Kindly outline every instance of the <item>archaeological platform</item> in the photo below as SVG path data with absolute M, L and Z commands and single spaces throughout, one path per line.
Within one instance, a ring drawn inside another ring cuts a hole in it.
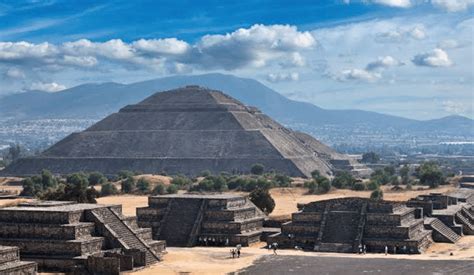
M 44 201 L 36 201 L 29 203 L 23 203 L 16 206 L 0 209 L 0 245 L 19 247 L 22 260 L 36 262 L 40 271 L 45 272 L 76 272 L 76 274 L 119 274 L 119 272 L 149 265 L 160 260 L 161 256 L 165 251 L 165 242 L 152 240 L 151 229 L 139 228 L 134 217 L 123 217 L 120 205 L 80 204 L 72 202 Z
M 224 194 L 182 194 L 178 195 L 149 196 L 148 207 L 137 208 L 137 218 L 139 226 L 152 228 L 153 239 L 166 240 L 167 246 L 182 246 L 189 247 L 198 245 L 205 246 L 234 246 L 239 244 L 245 246 L 260 240 L 265 215 L 251 202 L 245 197 L 236 195 Z

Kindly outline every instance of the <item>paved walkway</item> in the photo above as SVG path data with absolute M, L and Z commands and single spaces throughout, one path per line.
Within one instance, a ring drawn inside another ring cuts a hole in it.
M 390 274 L 396 275 L 405 274 L 411 274 L 422 275 L 427 274 L 431 275 L 436 274 L 474 274 L 474 261 L 446 260 L 415 260 L 375 258 L 369 259 L 330 257 L 283 256 L 279 256 L 267 255 L 256 261 L 253 265 L 238 272 L 238 274 L 270 274 L 274 275 L 283 274 L 342 274 L 346 275 L 351 274 L 381 274 L 385 275 Z

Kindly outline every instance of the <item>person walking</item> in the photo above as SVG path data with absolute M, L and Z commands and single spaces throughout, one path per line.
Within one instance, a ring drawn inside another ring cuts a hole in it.
M 276 253 L 278 245 L 276 242 L 272 244 L 272 247 L 274 255 L 277 255 L 277 251 Z
M 388 246 L 385 246 L 385 255 L 389 254 L 388 253 Z

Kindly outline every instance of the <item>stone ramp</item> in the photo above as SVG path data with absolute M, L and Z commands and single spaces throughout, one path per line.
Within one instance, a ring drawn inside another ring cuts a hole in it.
M 432 234 L 433 240 L 437 242 L 441 242 L 456 243 L 461 237 L 461 236 L 457 234 L 438 219 L 436 218 L 425 218 L 424 222 L 425 228 L 433 231 Z
M 5 275 L 20 275 L 25 274 L 32 275 L 37 274 L 37 264 L 33 262 L 21 261 L 19 257 L 19 248 L 15 247 L 0 246 L 0 274 Z
M 127 249 L 137 249 L 146 253 L 146 261 L 145 265 L 156 262 L 160 260 L 159 256 L 155 254 L 152 249 L 148 246 L 146 242 L 136 235 L 134 231 L 125 223 L 120 219 L 119 215 L 109 208 L 99 208 L 91 211 L 95 216 L 99 218 L 94 221 L 101 222 L 103 226 L 104 226 L 114 232 L 118 239 L 117 238 L 118 243 L 122 244 L 122 248 Z
M 474 226 L 470 221 L 468 218 L 463 215 L 462 211 L 458 211 L 460 212 L 456 212 L 455 217 L 456 222 L 458 222 L 463 225 L 463 233 L 467 235 L 474 235 Z

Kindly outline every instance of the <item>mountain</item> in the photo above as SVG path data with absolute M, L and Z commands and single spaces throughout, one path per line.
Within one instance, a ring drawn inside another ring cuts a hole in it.
M 199 85 L 223 91 L 247 105 L 254 106 L 278 121 L 290 127 L 312 133 L 328 128 L 339 130 L 343 129 L 345 134 L 362 129 L 374 133 L 379 132 L 410 135 L 414 134 L 421 135 L 437 133 L 444 135 L 474 136 L 474 121 L 468 118 L 457 116 L 451 116 L 440 119 L 421 121 L 367 111 L 355 110 L 327 110 L 309 103 L 291 100 L 253 79 L 241 78 L 230 75 L 218 74 L 203 74 L 205 75 L 175 76 L 128 84 L 107 83 L 97 84 L 85 84 L 55 93 L 32 91 L 7 96 L 0 99 L 0 117 L 13 119 L 78 118 L 85 118 L 100 119 L 118 110 L 126 105 L 138 102 L 158 91 L 168 90 L 192 84 Z

